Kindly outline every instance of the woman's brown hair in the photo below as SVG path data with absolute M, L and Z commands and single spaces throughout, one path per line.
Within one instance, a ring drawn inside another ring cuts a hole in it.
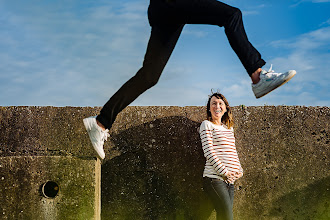
M 212 97 L 217 97 L 215 98 L 221 99 L 223 100 L 226 106 L 227 111 L 224 114 L 221 119 L 221 122 L 226 125 L 228 129 L 229 129 L 234 126 L 233 116 L 232 113 L 231 108 L 227 100 L 222 94 L 217 92 L 218 93 L 213 93 L 209 98 L 207 104 L 207 110 L 206 108 L 207 114 L 207 120 L 211 121 L 212 123 L 212 116 L 210 110 L 210 104 Z

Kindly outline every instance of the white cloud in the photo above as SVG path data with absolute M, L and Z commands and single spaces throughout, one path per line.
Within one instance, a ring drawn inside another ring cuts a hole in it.
M 261 4 L 259 5 L 253 5 L 251 8 L 250 4 L 246 9 L 242 9 L 242 13 L 244 16 L 255 15 L 259 15 L 261 13 L 264 8 L 269 7 L 269 6 L 265 4 Z
M 330 2 L 330 0 L 310 0 L 315 3 L 319 3 Z
M 287 93 L 290 94 L 295 94 L 295 98 L 291 101 L 298 104 L 307 103 L 311 105 L 330 104 L 321 100 L 329 100 L 330 96 L 330 90 L 329 86 L 330 76 L 330 55 L 328 49 L 330 46 L 330 27 L 325 27 L 299 36 L 295 39 L 284 41 L 273 42 L 273 46 L 280 48 L 285 48 L 290 50 L 287 56 L 275 58 L 270 61 L 283 69 L 297 69 L 297 74 L 290 83 L 290 87 L 283 89 L 283 94 Z
M 71 105 L 75 106 L 102 105 L 139 69 L 142 63 L 150 31 L 147 16 L 148 0 L 127 1 L 112 1 L 64 1 L 57 1 L 50 4 L 23 2 L 19 5 L 9 2 L 0 2 L 0 21 L 2 23 L 0 35 L 0 105 L 54 105 L 58 106 Z M 278 91 L 274 91 L 273 95 L 259 100 L 255 99 L 251 90 L 250 81 L 242 72 L 244 71 L 222 35 L 211 31 L 219 29 L 185 28 L 183 32 L 186 47 L 180 47 L 183 42 L 178 45 L 182 52 L 174 53 L 162 76 L 158 85 L 141 96 L 133 105 L 204 105 L 211 88 L 219 88 L 230 100 L 232 105 L 262 105 L 266 102 L 274 104 L 323 103 L 329 96 L 313 93 L 311 88 L 317 86 L 328 88 L 329 74 L 324 74 L 330 67 L 329 46 L 330 32 L 327 20 L 319 30 L 299 36 L 295 39 L 273 42 L 272 46 L 290 51 L 283 57 L 275 58 L 269 62 L 280 69 L 297 68 L 298 74 L 289 84 Z M 188 42 L 201 43 L 207 36 L 207 41 L 215 40 L 210 50 L 192 50 L 187 54 L 187 47 L 198 46 Z M 252 15 L 260 12 L 248 7 L 243 13 Z M 258 5 L 260 10 L 267 5 Z M 193 56 L 195 51 L 201 56 Z M 288 98 L 285 94 L 293 94 Z M 241 76 L 245 80 L 238 80 Z M 314 96 L 319 95 L 319 100 Z
M 325 27 L 302 35 L 297 37 L 297 38 L 289 40 L 285 40 L 275 41 L 270 44 L 275 47 L 283 47 L 297 50 L 302 51 L 306 51 L 315 49 L 319 49 L 324 46 L 330 44 L 330 27 Z
M 325 27 L 302 35 L 294 39 L 287 41 L 281 41 L 273 42 L 273 46 L 281 48 L 281 47 L 286 48 L 291 50 L 288 56 L 276 58 L 271 61 L 274 63 L 280 64 L 280 66 L 284 68 L 288 68 L 293 67 L 297 69 L 299 74 L 302 74 L 302 80 L 313 81 L 322 84 L 326 83 L 326 80 L 330 80 L 330 75 L 328 70 L 330 67 L 330 55 L 327 49 L 330 45 L 330 27 Z
M 188 35 L 193 36 L 197 38 L 202 38 L 207 36 L 208 34 L 208 33 L 204 31 L 200 31 L 189 29 L 185 29 L 182 31 L 182 35 Z
M 49 5 L 43 4 L 2 4 L 0 8 L 0 20 L 4 29 L 0 33 L 0 58 L 0 76 L 1 80 L 0 93 L 5 94 L 10 90 L 2 84 L 10 85 L 12 92 L 10 96 L 0 95 L 0 102 L 9 105 L 21 105 L 27 103 L 31 105 L 38 105 L 44 103 L 56 105 L 93 105 L 102 104 L 112 94 L 128 79 L 133 76 L 141 64 L 150 29 L 146 18 L 147 2 L 141 3 L 140 1 L 131 4 L 125 3 L 104 2 L 104 4 L 93 4 L 89 7 L 82 9 L 83 3 L 78 2 L 68 3 L 58 6 L 56 1 Z M 84 101 L 85 97 L 95 97 L 92 102 Z M 28 91 L 23 96 L 18 93 L 23 88 Z M 125 55 L 125 59 L 120 58 Z
M 246 80 L 241 80 L 235 81 L 237 82 L 233 84 L 229 84 L 229 86 L 225 86 L 223 89 L 223 93 L 226 94 L 230 95 L 232 98 L 232 99 L 241 97 L 245 95 L 246 95 L 247 91 L 250 92 L 251 92 L 251 79 L 250 81 L 247 77 Z
M 326 26 L 330 25 L 330 17 L 328 20 L 320 24 L 320 26 Z
M 286 49 L 285 56 L 277 57 L 267 61 L 274 64 L 274 69 L 278 71 L 285 71 L 291 69 L 297 70 L 297 75 L 291 81 L 284 85 L 279 89 L 260 99 L 255 99 L 251 89 L 251 82 L 247 77 L 237 81 L 239 74 L 232 73 L 234 76 L 224 83 L 225 87 L 222 88 L 222 92 L 226 95 L 229 100 L 232 100 L 232 105 L 262 105 L 266 104 L 279 105 L 307 105 L 329 105 L 330 93 L 329 83 L 330 79 L 330 55 L 328 49 L 330 46 L 330 27 L 326 27 L 298 36 L 293 39 L 273 42 L 270 44 L 278 50 Z
M 330 2 L 330 0 L 295 0 L 296 3 L 292 5 L 291 6 L 291 7 L 295 7 L 305 2 L 320 3 L 325 3 Z

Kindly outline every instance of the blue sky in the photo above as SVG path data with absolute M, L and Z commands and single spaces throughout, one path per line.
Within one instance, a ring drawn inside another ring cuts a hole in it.
M 147 16 L 148 0 L 127 0 L 123 1 L 109 0 L 52 0 L 32 0 L 28 1 L 8 0 L 0 0 L 0 106 L 19 106 L 23 105 L 52 106 L 102 106 L 141 66 L 150 32 Z M 271 1 L 253 0 L 228 0 L 223 2 L 242 9 L 245 27 L 250 41 L 259 51 L 267 62 L 265 70 L 272 64 L 275 70 L 281 72 L 291 69 L 297 70 L 297 75 L 288 83 L 261 99 L 255 99 L 251 89 L 251 82 L 243 67 L 230 47 L 222 27 L 207 25 L 186 25 L 175 49 L 157 85 L 140 96 L 132 105 L 201 106 L 206 104 L 206 100 L 212 88 L 221 91 L 227 98 L 231 105 L 244 105 L 248 106 L 275 105 L 330 106 L 330 0 L 276 0 Z

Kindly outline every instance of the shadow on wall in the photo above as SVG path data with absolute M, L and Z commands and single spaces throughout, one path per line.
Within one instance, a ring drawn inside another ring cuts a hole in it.
M 316 220 L 326 220 L 330 219 L 330 176 L 327 177 L 307 186 L 302 189 L 294 191 L 276 200 L 273 205 L 274 208 L 270 211 L 270 215 L 275 217 L 280 216 L 285 218 L 283 219 Z
M 201 219 L 199 220 L 208 219 L 213 209 L 211 204 L 204 194 L 202 187 L 202 175 L 205 161 L 202 150 L 198 130 L 200 123 L 190 120 L 185 117 L 174 116 L 158 119 L 123 131 L 118 134 L 111 137 L 115 147 L 108 152 L 108 155 L 112 151 L 119 151 L 121 155 L 109 160 L 105 161 L 102 167 L 102 219 Z

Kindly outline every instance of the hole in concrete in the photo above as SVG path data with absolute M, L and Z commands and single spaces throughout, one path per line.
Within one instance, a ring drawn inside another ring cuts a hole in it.
M 44 197 L 49 198 L 55 198 L 59 191 L 59 187 L 57 183 L 53 181 L 49 181 L 45 183 L 42 186 L 42 193 Z

